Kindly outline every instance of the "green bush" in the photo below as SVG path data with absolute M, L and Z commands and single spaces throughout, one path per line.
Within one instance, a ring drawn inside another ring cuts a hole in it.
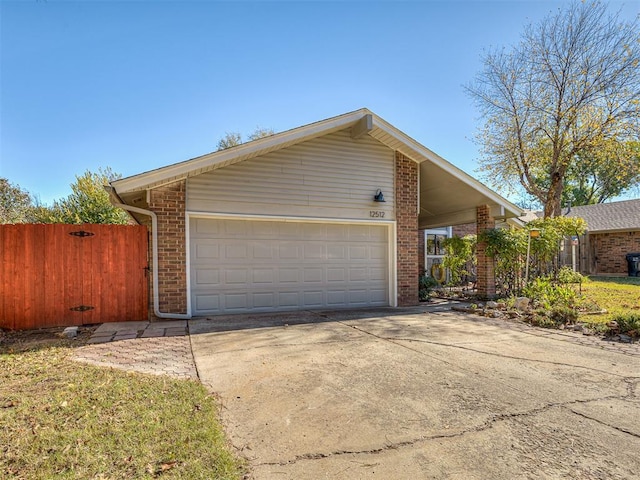
M 433 290 L 438 287 L 438 283 L 433 277 L 425 275 L 421 275 L 419 278 L 419 300 L 428 300 Z
M 565 285 L 554 285 L 550 277 L 538 277 L 529 282 L 523 290 L 524 295 L 530 298 L 534 303 L 547 310 L 550 310 L 555 307 L 568 307 L 573 308 L 577 306 L 578 302 L 578 295 L 573 289 Z
M 561 268 L 558 272 L 557 277 L 558 282 L 565 285 L 570 284 L 581 284 L 587 279 L 583 275 L 578 272 L 573 271 L 571 267 L 566 266 Z
M 618 314 L 611 319 L 618 323 L 619 332 L 628 335 L 632 337 L 640 337 L 640 314 L 634 313 L 626 313 L 624 314 Z
M 469 276 L 476 262 L 475 248 L 476 248 L 476 235 L 468 235 L 462 238 L 453 236 L 444 240 L 443 244 L 446 254 L 441 265 L 449 270 L 450 276 L 450 283 L 454 285 L 459 285 L 465 276 Z
M 572 324 L 576 322 L 578 318 L 578 314 L 575 309 L 567 306 L 561 305 L 557 305 L 552 308 L 548 316 L 553 320 L 556 325 L 568 324 Z
M 531 324 L 537 326 L 545 328 L 557 328 L 563 322 L 559 322 L 555 319 L 548 315 L 547 311 L 543 309 L 537 309 L 533 314 L 531 318 Z

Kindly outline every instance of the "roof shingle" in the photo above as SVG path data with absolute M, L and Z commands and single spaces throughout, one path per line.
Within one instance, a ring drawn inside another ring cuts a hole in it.
M 597 232 L 609 231 L 640 230 L 640 198 L 631 200 L 590 205 L 572 207 L 567 217 L 582 217 L 587 223 L 588 231 L 592 233 Z

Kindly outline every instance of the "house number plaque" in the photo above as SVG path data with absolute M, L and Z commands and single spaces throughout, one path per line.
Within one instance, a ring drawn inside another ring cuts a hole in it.
M 385 216 L 385 212 L 383 211 L 370 211 L 370 217 L 373 218 L 384 218 Z

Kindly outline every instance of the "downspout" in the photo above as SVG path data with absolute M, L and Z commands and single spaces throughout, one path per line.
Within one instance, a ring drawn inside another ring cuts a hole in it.
M 157 226 L 157 215 L 153 211 L 131 206 L 121 203 L 112 202 L 113 206 L 132 212 L 144 215 L 151 217 L 152 227 L 152 273 L 153 295 L 153 309 L 155 317 L 166 319 L 191 319 L 190 313 L 184 314 L 178 314 L 161 312 L 159 306 L 159 293 L 158 266 Z M 112 190 L 109 192 L 115 194 L 115 191 Z

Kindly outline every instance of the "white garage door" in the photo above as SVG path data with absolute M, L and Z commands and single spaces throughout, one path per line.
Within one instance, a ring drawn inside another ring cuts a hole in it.
M 308 308 L 324 308 L 378 306 L 388 305 L 388 226 L 218 219 L 190 218 L 191 291 L 193 315 L 224 313 L 293 310 Z

